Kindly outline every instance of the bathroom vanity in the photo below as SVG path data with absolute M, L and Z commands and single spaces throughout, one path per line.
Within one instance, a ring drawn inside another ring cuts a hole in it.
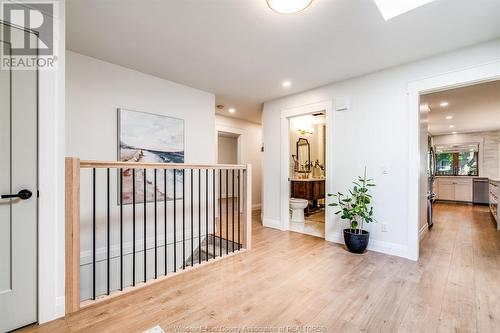
M 310 212 L 319 209 L 318 200 L 325 198 L 325 179 L 317 179 L 313 178 L 303 179 L 294 178 L 290 180 L 291 182 L 291 197 L 309 200 L 310 203 L 306 210 L 306 216 L 310 215 Z

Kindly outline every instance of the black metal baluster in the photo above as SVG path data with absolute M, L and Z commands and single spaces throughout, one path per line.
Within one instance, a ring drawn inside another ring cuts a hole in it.
M 185 253 L 185 169 L 183 169 L 182 172 L 182 199 L 182 227 L 183 225 L 182 234 L 182 244 L 183 248 L 182 249 L 183 257 L 182 266 L 184 270 L 185 268 L 185 260 L 186 262 Z
M 97 169 L 93 168 L 93 190 L 92 188 L 93 194 L 93 246 L 93 250 L 92 254 L 93 260 L 92 264 L 93 270 L 93 295 L 92 299 L 95 300 L 96 298 L 96 170 Z
M 238 233 L 238 237 L 237 235 L 238 243 L 238 250 L 242 249 L 241 248 L 240 236 L 241 232 L 240 227 L 240 217 L 241 213 L 240 208 L 240 201 L 241 191 L 240 186 L 241 174 L 239 169 L 238 168 L 237 180 L 238 178 L 237 194 L 238 192 L 237 201 L 237 213 Z
M 215 259 L 216 255 L 216 198 L 216 171 L 217 170 L 213 169 L 213 187 L 212 191 L 213 197 L 213 203 L 212 207 L 213 219 L 212 223 L 213 225 L 213 256 Z
M 132 282 L 132 286 L 135 286 L 136 270 L 136 170 L 134 167 L 132 170 L 132 189 L 133 203 L 132 208 L 133 212 L 132 216 L 133 228 L 133 252 L 132 269 L 133 273 Z
M 120 222 L 120 290 L 123 290 L 123 169 L 120 169 Z
M 222 213 L 222 169 L 219 169 L 219 248 L 220 256 L 224 255 L 223 254 L 222 247 L 222 220 L 223 222 Z
M 155 267 L 154 272 L 155 279 L 157 279 L 157 169 L 154 169 L 154 244 L 155 248 L 154 249 L 154 253 L 155 257 L 154 262 Z
M 174 274 L 176 271 L 176 249 L 177 245 L 176 240 L 176 199 L 177 192 L 176 189 L 177 169 L 174 169 L 173 172 L 173 207 L 173 230 L 174 228 L 173 237 L 173 260 L 174 268 L 173 266 Z
M 198 247 L 199 265 L 201 262 L 201 169 L 198 169 L 198 218 Z
M 167 238 L 167 169 L 164 169 L 164 273 L 166 276 L 168 271 L 167 260 L 167 249 L 168 245 Z
M 110 170 L 111 169 L 107 168 L 107 295 L 111 294 L 110 293 Z
M 192 168 L 190 171 L 191 182 L 190 183 L 191 190 L 190 197 L 190 205 L 191 217 L 190 215 L 191 228 L 190 232 L 191 236 L 191 267 L 195 266 L 194 265 L 194 241 L 193 232 L 194 224 L 193 222 L 194 216 L 193 193 L 193 174 L 194 170 Z
M 144 261 L 144 277 L 143 279 L 145 283 L 147 280 L 147 261 L 146 257 L 147 253 L 147 244 L 146 240 L 147 226 L 146 228 L 147 222 L 147 208 L 146 210 L 147 202 L 147 188 L 146 169 L 144 169 L 143 172 L 143 208 L 144 213 L 143 216 L 143 247 L 144 255 L 143 253 Z
M 229 199 L 228 195 L 229 189 L 229 171 L 230 170 L 226 169 L 226 187 L 225 197 L 226 213 L 226 235 L 225 233 L 226 239 L 226 254 L 230 253 L 229 252 L 229 228 L 228 230 L 229 222 Z
M 232 171 L 232 252 L 234 252 L 234 244 L 235 240 L 234 233 L 234 219 L 235 215 L 234 211 L 235 205 L 235 192 L 234 194 L 235 188 L 234 182 L 235 178 L 235 173 L 233 168 Z
M 206 261 L 208 261 L 209 257 L 208 248 L 209 244 L 208 243 L 208 223 L 209 225 L 208 217 L 209 211 L 208 213 L 209 208 L 208 203 L 208 175 L 209 171 L 207 168 L 205 171 L 206 184 L 206 188 L 205 199 L 206 197 L 205 207 L 206 219 L 205 217 L 206 223 L 205 237 L 206 257 Z

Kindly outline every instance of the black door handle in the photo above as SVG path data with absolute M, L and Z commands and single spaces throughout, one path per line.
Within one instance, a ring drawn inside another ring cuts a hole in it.
M 19 198 L 22 200 L 27 200 L 31 198 L 32 194 L 32 192 L 26 189 L 24 189 L 15 194 L 9 194 L 1 195 L 1 199 Z

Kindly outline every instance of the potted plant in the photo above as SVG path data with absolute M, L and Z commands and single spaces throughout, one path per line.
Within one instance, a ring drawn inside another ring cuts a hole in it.
M 369 188 L 375 186 L 372 179 L 367 178 L 365 169 L 363 177 L 358 177 L 358 180 L 353 182 L 354 185 L 347 195 L 339 192 L 336 194 L 328 194 L 328 196 L 336 198 L 336 202 L 330 203 L 329 206 L 334 206 L 340 209 L 334 214 L 341 214 L 341 218 L 349 223 L 349 228 L 344 229 L 344 241 L 349 251 L 353 253 L 363 253 L 367 248 L 369 240 L 369 232 L 363 229 L 364 223 L 369 223 L 374 221 L 373 212 L 373 208 L 371 205 L 372 197 L 369 193 Z

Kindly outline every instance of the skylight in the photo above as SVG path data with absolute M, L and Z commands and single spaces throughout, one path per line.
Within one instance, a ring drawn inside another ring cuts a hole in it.
M 422 6 L 436 0 L 374 0 L 377 6 L 383 17 L 386 21 L 400 15 Z

